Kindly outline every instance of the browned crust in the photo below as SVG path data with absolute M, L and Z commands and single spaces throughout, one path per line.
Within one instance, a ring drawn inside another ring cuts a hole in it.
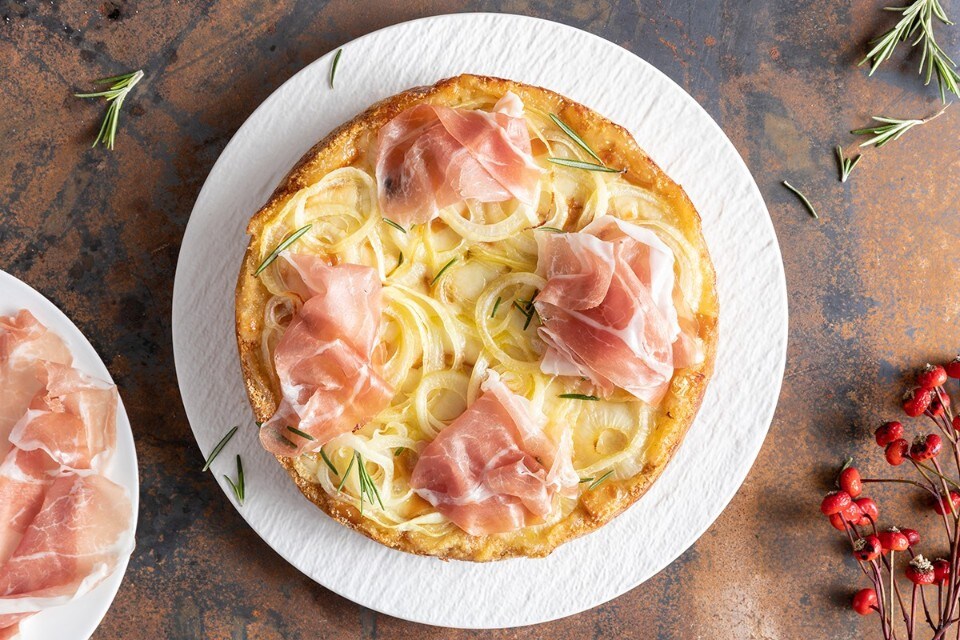
M 357 509 L 327 494 L 319 485 L 309 482 L 297 473 L 294 459 L 277 457 L 305 496 L 334 519 L 392 548 L 447 559 L 486 561 L 516 556 L 544 557 L 561 544 L 604 525 L 640 498 L 660 475 L 695 418 L 713 370 L 718 332 L 718 305 L 713 267 L 701 232 L 699 216 L 683 189 L 675 183 L 639 148 L 628 131 L 583 106 L 548 90 L 503 79 L 462 74 L 428 87 L 413 88 L 376 104 L 335 130 L 309 150 L 277 188 L 267 204 L 251 219 L 247 229 L 251 239 L 241 267 L 236 292 L 236 327 L 241 364 L 248 395 L 258 421 L 266 421 L 275 411 L 279 394 L 270 364 L 261 359 L 262 310 L 270 294 L 253 274 L 257 266 L 256 243 L 265 223 L 279 211 L 293 193 L 315 182 L 334 169 L 363 161 L 360 150 L 390 118 L 419 102 L 457 106 L 468 96 L 487 95 L 496 98 L 511 90 L 528 106 L 559 114 L 612 166 L 626 167 L 626 179 L 659 193 L 670 205 L 674 223 L 699 251 L 701 267 L 707 283 L 698 316 L 705 351 L 704 363 L 676 373 L 649 440 L 648 463 L 638 475 L 621 481 L 608 481 L 591 492 L 583 492 L 574 510 L 558 523 L 502 534 L 475 537 L 457 529 L 438 538 L 386 528 L 360 515 Z

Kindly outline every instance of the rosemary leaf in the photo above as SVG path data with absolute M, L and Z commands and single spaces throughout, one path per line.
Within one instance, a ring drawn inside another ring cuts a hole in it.
M 257 276 L 276 260 L 280 253 L 291 245 L 308 231 L 312 226 L 312 224 L 307 224 L 297 230 L 285 240 L 278 245 L 274 250 L 259 266 L 253 275 Z
M 588 477 L 586 478 L 581 478 L 579 481 L 580 484 L 591 482 L 596 478 L 592 477 Z
M 820 219 L 816 211 L 810 201 L 806 197 L 806 196 L 788 182 L 783 180 L 783 185 L 792 192 L 798 196 L 814 219 Z
M 404 447 L 397 447 L 394 451 L 394 457 L 397 457 L 401 455 L 404 451 Z
M 870 135 L 874 137 L 859 145 L 861 148 L 872 144 L 876 147 L 881 147 L 890 142 L 898 139 L 905 133 L 916 126 L 922 125 L 935 119 L 944 113 L 950 105 L 948 103 L 936 113 L 924 119 L 900 119 L 881 116 L 872 116 L 873 120 L 881 124 L 875 126 L 852 130 L 851 133 L 855 135 Z
M 240 500 L 241 506 L 245 498 L 245 482 L 242 461 L 239 453 L 236 457 L 238 479 L 237 483 L 239 488 Z
M 535 227 L 535 230 L 539 230 L 552 232 L 557 233 L 564 233 L 564 230 L 559 228 L 548 226 L 541 226 L 539 227 Z
M 337 491 L 340 492 L 344 485 L 348 476 L 356 461 L 356 454 L 351 459 L 347 467 L 337 488 Z
M 495 317 L 500 305 L 501 305 L 502 301 L 502 297 L 498 296 L 496 300 L 490 317 L 493 318 Z
M 627 169 L 617 169 L 598 164 L 563 158 L 549 157 L 546 159 L 553 164 L 590 171 L 612 173 L 624 173 Z
M 241 507 L 243 503 L 239 488 L 228 475 L 224 474 L 223 477 L 226 481 L 230 487 L 236 499 Z
M 107 112 L 92 146 L 94 147 L 101 142 L 109 151 L 114 149 L 120 110 L 124 101 L 131 90 L 144 76 L 144 72 L 141 69 L 133 72 L 96 80 L 95 84 L 110 84 L 109 88 L 103 91 L 87 93 L 76 93 L 74 97 L 83 98 L 105 98 L 108 103 Z
M 604 164 L 600 157 L 587 145 L 573 129 L 554 114 L 550 114 L 550 117 L 555 124 L 580 147 L 596 160 L 600 165 Z
M 335 476 L 339 477 L 339 474 L 335 466 L 321 447 L 319 451 L 321 457 L 323 461 L 328 467 Z
M 442 267 L 439 271 L 434 277 L 430 284 L 431 287 L 434 286 L 441 276 L 456 262 L 457 258 L 454 257 Z
M 840 176 L 840 182 L 845 183 L 849 177 L 849 175 L 862 158 L 862 154 L 858 154 L 853 158 L 846 158 L 841 145 L 837 145 L 836 152 L 839 164 Z
M 558 397 L 566 399 L 573 399 L 591 401 L 599 401 L 599 397 L 595 396 L 576 393 L 562 393 Z
M 614 472 L 613 468 L 592 482 L 587 488 L 588 491 L 591 491 L 595 489 L 608 479 Z
M 286 426 L 287 430 L 309 441 L 313 441 L 316 439 L 309 434 L 303 431 L 291 426 Z
M 204 472 L 208 470 L 215 459 L 237 431 L 239 427 L 235 426 L 229 430 L 225 436 L 220 441 L 211 452 L 206 460 L 201 472 Z
M 329 81 L 330 89 L 334 88 L 334 80 L 338 65 L 342 52 L 342 48 L 337 50 L 332 63 Z
M 392 220 L 384 217 L 382 218 L 383 222 L 403 233 L 406 234 L 407 230 L 399 224 Z

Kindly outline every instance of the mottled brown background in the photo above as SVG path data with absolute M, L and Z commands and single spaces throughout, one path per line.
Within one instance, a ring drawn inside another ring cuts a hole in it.
M 853 142 L 847 131 L 875 113 L 916 117 L 936 110 L 934 92 L 915 77 L 916 58 L 889 64 L 872 79 L 855 66 L 869 36 L 892 22 L 877 0 L 652 0 L 555 3 L 522 0 L 461 3 L 467 9 L 540 15 L 597 33 L 649 60 L 690 92 L 724 128 L 751 168 L 769 206 L 783 252 L 791 306 L 790 349 L 779 409 L 760 457 L 737 497 L 701 540 L 658 576 L 613 602 L 570 618 L 536 627 L 490 632 L 452 631 L 419 626 L 363 609 L 321 588 L 289 566 L 250 530 L 209 476 L 205 475 L 176 390 L 169 323 L 172 285 L 180 239 L 199 188 L 228 139 L 261 101 L 300 68 L 344 42 L 394 22 L 461 9 L 452 0 L 382 4 L 344 0 L 329 2 L 1 2 L 0 8 L 0 265 L 54 300 L 93 341 L 121 388 L 134 428 L 140 458 L 142 497 L 137 549 L 119 594 L 97 635 L 98 640 L 142 638 L 626 638 L 782 639 L 879 637 L 876 628 L 841 607 L 859 579 L 838 538 L 816 514 L 828 467 L 848 452 L 861 455 L 864 468 L 880 471 L 881 460 L 864 435 L 882 415 L 892 415 L 903 369 L 960 349 L 959 108 L 878 152 L 871 149 L 846 186 L 836 180 L 832 145 Z M 104 107 L 70 97 L 96 78 L 142 67 L 148 75 L 126 104 L 115 153 L 88 148 Z M 779 183 L 786 177 L 802 187 L 820 208 L 821 221 L 812 220 Z M 951 53 L 960 54 L 960 26 L 940 37 Z M 930 529 L 935 521 L 900 511 L 900 517 Z M 947 9 L 960 19 L 960 2 L 945 0 Z

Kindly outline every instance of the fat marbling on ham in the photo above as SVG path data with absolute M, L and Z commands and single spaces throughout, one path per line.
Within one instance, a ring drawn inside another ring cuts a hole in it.
M 367 421 L 388 405 L 394 394 L 392 387 L 381 377 L 371 361 L 381 322 L 382 286 L 376 271 L 370 267 L 353 264 L 328 265 L 321 257 L 285 252 L 282 259 L 293 268 L 291 289 L 305 300 L 302 307 L 284 332 L 274 351 L 274 362 L 280 382 L 282 397 L 276 412 L 262 427 L 260 433 L 261 442 L 268 451 L 281 456 L 293 456 L 318 448 L 333 437 L 350 431 Z M 293 429 L 307 433 L 313 440 L 297 435 Z
M 402 225 L 427 222 L 436 216 L 439 210 L 454 203 L 471 199 L 480 202 L 500 202 L 515 199 L 528 205 L 535 204 L 541 171 L 532 158 L 530 140 L 523 114 L 523 102 L 509 91 L 497 102 L 492 111 L 461 109 L 429 104 L 420 104 L 404 111 L 382 127 L 378 135 L 376 167 L 379 200 L 382 213 Z
M 0 638 L 16 637 L 20 621 L 45 608 L 63 604 L 89 591 L 113 571 L 120 560 L 131 552 L 133 543 L 131 503 L 124 489 L 101 475 L 115 448 L 117 395 L 115 387 L 88 377 L 72 367 L 72 356 L 64 343 L 25 310 L 13 317 L 0 317 L 0 497 Z
M 675 369 L 694 364 L 702 357 L 697 348 L 695 321 L 687 312 L 680 293 L 675 287 L 674 260 L 672 252 L 652 231 L 611 216 L 601 216 L 577 233 L 538 233 L 538 273 L 548 280 L 534 302 L 542 321 L 539 333 L 548 346 L 540 368 L 547 374 L 585 376 L 606 396 L 619 386 L 646 403 L 657 404 L 665 394 Z
M 554 496 L 572 491 L 579 481 L 571 462 L 571 440 L 568 432 L 558 444 L 543 432 L 547 418 L 526 399 L 513 393 L 492 370 L 481 387 L 483 393 L 466 411 L 450 423 L 421 453 L 411 476 L 411 487 L 442 514 L 471 535 L 504 533 L 542 522 L 554 509 Z

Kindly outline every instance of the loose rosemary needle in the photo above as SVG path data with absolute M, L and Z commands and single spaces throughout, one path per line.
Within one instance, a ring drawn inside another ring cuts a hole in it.
M 276 247 L 266 259 L 262 262 L 254 273 L 254 276 L 258 276 L 261 273 L 271 264 L 276 260 L 280 253 L 291 245 L 308 231 L 312 226 L 312 224 L 308 224 L 296 230 L 296 231 L 290 236 Z
M 840 178 L 841 182 L 846 182 L 849 176 L 852 171 L 862 158 L 861 153 L 852 158 L 845 157 L 842 146 L 838 145 L 836 147 L 836 153 L 838 160 L 840 172 Z
M 332 63 L 329 81 L 330 86 L 331 90 L 334 86 L 334 80 L 335 76 L 342 52 L 342 48 L 337 50 Z
M 245 495 L 245 485 L 243 468 L 240 455 L 236 455 L 237 473 L 237 481 L 235 482 L 226 474 L 223 476 L 231 488 L 240 506 L 243 506 Z
M 73 96 L 80 98 L 105 98 L 108 103 L 106 115 L 92 147 L 101 142 L 109 151 L 114 149 L 120 110 L 125 99 L 131 90 L 144 76 L 142 69 L 133 72 L 96 80 L 95 83 L 109 85 L 108 89 L 102 91 L 89 93 L 77 93 Z
M 783 185 L 792 192 L 798 196 L 813 218 L 819 219 L 819 217 L 811 202 L 807 199 L 805 195 L 787 181 L 783 181 Z
M 564 158 L 552 157 L 546 159 L 553 164 L 590 171 L 610 173 L 623 173 L 627 170 L 612 168 L 601 164 L 597 164 Z
M 573 129 L 557 116 L 554 114 L 550 114 L 551 120 L 569 137 L 582 149 L 597 161 L 600 165 L 604 164 L 602 160 Z
M 235 425 L 220 441 L 211 452 L 206 460 L 202 470 L 204 472 L 208 470 L 215 459 L 237 431 L 239 427 Z

